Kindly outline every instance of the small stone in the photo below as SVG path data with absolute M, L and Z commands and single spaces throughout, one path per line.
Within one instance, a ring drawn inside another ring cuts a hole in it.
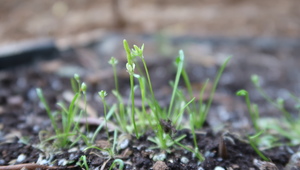
M 215 156 L 215 152 L 206 151 L 204 154 L 205 157 L 214 157 Z
M 5 164 L 5 160 L 1 159 L 0 160 L 0 165 L 4 165 Z
M 17 159 L 16 161 L 19 163 L 23 162 L 26 158 L 26 155 L 24 154 L 20 154 Z
M 23 103 L 23 98 L 20 96 L 12 96 L 8 98 L 8 104 L 12 106 L 21 106 Z
M 38 125 L 34 125 L 32 129 L 34 132 L 39 132 L 40 130 L 40 126 Z
M 49 162 L 45 159 L 42 160 L 38 163 L 41 165 L 48 165 Z
M 290 170 L 295 169 L 299 169 L 300 167 L 300 152 L 297 152 L 293 154 L 290 158 L 289 162 L 286 166 L 285 169 Z
M 216 160 L 220 162 L 224 160 L 221 158 L 217 158 L 218 159 Z
M 185 157 L 183 157 L 179 160 L 183 163 L 186 164 L 189 162 L 189 159 Z
M 72 153 L 69 155 L 69 160 L 75 161 L 74 160 L 78 159 L 79 155 L 78 157 L 78 154 Z
M 78 148 L 74 147 L 72 149 L 71 147 L 68 151 L 68 153 L 77 152 L 78 150 Z
M 225 168 L 218 166 L 217 166 L 213 169 L 216 170 L 225 170 Z
M 153 167 L 153 170 L 167 170 L 168 168 L 168 166 L 162 161 L 158 161 L 153 165 L 152 169 Z
M 239 169 L 240 168 L 239 165 L 235 164 L 234 163 L 231 167 L 234 169 Z
M 273 170 L 278 170 L 278 169 L 275 164 L 274 164 L 270 162 L 262 161 L 255 159 L 253 160 L 253 164 L 261 170 L 266 170 L 264 169 Z
M 9 165 L 13 165 L 17 163 L 17 160 L 15 159 L 13 159 L 8 162 Z
M 162 160 L 166 159 L 166 154 L 165 153 L 161 153 L 159 154 L 155 154 L 153 157 L 153 161 L 164 161 Z
M 129 139 L 124 139 L 119 145 L 120 150 L 121 149 L 124 149 L 128 147 L 129 143 Z
M 61 166 L 66 166 L 68 162 L 66 159 L 61 159 L 58 161 L 58 165 Z
M 204 168 L 200 167 L 196 170 L 204 170 Z

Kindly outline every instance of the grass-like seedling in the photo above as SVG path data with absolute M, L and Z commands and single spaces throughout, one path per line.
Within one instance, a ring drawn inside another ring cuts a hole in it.
M 251 79 L 256 88 L 261 95 L 266 100 L 280 111 L 283 113 L 283 119 L 277 120 L 279 119 L 262 119 L 262 118 L 258 120 L 260 128 L 268 132 L 268 130 L 273 130 L 273 134 L 268 134 L 262 138 L 260 143 L 266 145 L 267 148 L 275 147 L 276 146 L 283 145 L 282 143 L 278 143 L 278 135 L 282 136 L 286 138 L 290 141 L 289 145 L 299 145 L 300 143 L 300 118 L 299 120 L 300 115 L 298 115 L 298 118 L 292 118 L 292 116 L 284 107 L 284 100 L 280 98 L 276 100 L 272 100 L 262 88 L 259 83 L 259 77 L 256 75 L 252 75 Z M 290 93 L 291 98 L 292 98 L 296 101 L 296 105 L 295 108 L 297 109 L 300 103 L 300 102 L 299 98 L 291 94 Z M 277 136 L 275 136 L 274 132 L 277 132 Z
M 248 136 L 249 143 L 255 151 L 262 159 L 266 161 L 271 161 L 256 147 L 258 146 L 262 147 L 266 149 L 278 146 L 286 145 L 286 143 L 278 142 L 280 136 L 289 139 L 288 145 L 300 145 L 300 119 L 298 118 L 292 119 L 291 113 L 288 112 L 284 107 L 284 100 L 280 98 L 276 100 L 272 100 L 262 88 L 259 83 L 259 77 L 256 75 L 252 75 L 251 80 L 254 85 L 263 98 L 267 100 L 271 104 L 284 114 L 282 119 L 266 118 L 261 118 L 259 115 L 258 107 L 255 103 L 251 105 L 248 92 L 245 90 L 241 90 L 237 92 L 237 96 L 244 96 L 247 106 L 256 134 L 252 136 Z M 291 94 L 291 96 L 297 103 L 295 107 L 297 110 L 297 106 L 300 104 L 300 100 L 295 96 Z
M 106 153 L 107 154 L 108 154 L 107 160 L 108 159 L 106 162 L 108 162 L 110 160 L 115 158 L 117 153 L 116 152 L 117 141 L 118 133 L 116 129 L 114 132 L 113 141 L 113 143 L 111 147 L 107 148 L 101 148 L 94 146 L 90 146 L 84 149 L 84 151 L 91 149 L 95 149 Z M 115 159 L 109 169 L 111 169 L 115 167 L 117 163 L 118 165 L 119 163 L 119 169 L 123 169 L 124 167 L 124 162 L 120 159 Z M 104 167 L 106 163 L 102 165 L 103 170 L 106 167 Z M 83 164 L 83 165 L 87 165 L 85 164 L 87 163 Z
M 88 140 L 91 141 L 88 144 L 88 146 L 92 146 L 90 145 L 94 144 L 94 142 L 97 136 L 105 124 L 107 128 L 107 122 L 116 112 L 116 110 L 117 106 L 115 105 L 113 105 L 110 109 L 108 113 L 107 114 L 104 119 L 107 121 L 102 122 L 97 128 L 93 134 L 92 138 Z
M 107 106 L 105 98 L 107 95 L 106 91 L 101 90 L 99 93 L 98 93 L 102 100 L 104 109 L 104 114 L 105 120 L 106 130 L 107 136 L 109 139 L 109 134 L 107 124 L 107 107 L 106 109 Z
M 199 103 L 197 108 L 195 103 L 192 103 L 191 112 L 189 113 L 193 114 L 193 119 L 192 123 L 196 129 L 201 129 L 206 119 L 211 106 L 216 89 L 219 81 L 223 73 L 223 72 L 231 58 L 232 57 L 228 57 L 225 61 L 221 66 L 215 79 L 213 85 L 209 98 L 206 105 L 203 102 L 203 95 L 206 89 L 209 80 L 206 80 L 199 94 Z M 185 69 L 183 69 L 182 74 L 182 76 L 186 85 L 188 92 L 191 98 L 193 97 L 193 92 L 192 87 Z
M 262 159 L 266 161 L 270 161 L 270 159 L 268 158 L 257 148 L 258 144 L 258 140 L 259 136 L 265 131 L 261 131 L 252 136 L 249 136 L 248 139 L 251 146 L 254 150 Z
M 115 90 L 118 92 L 119 92 L 118 81 L 117 73 L 116 66 L 118 64 L 118 60 L 116 58 L 112 57 L 111 58 L 108 63 L 111 65 L 112 65 L 114 77 L 115 86 Z
M 75 136 L 77 141 L 82 138 L 88 147 L 85 149 L 96 149 L 109 154 L 108 159 L 116 158 L 116 152 L 117 130 L 115 130 L 113 138 L 113 144 L 111 148 L 100 148 L 93 146 L 95 140 L 97 135 L 105 125 L 108 141 L 110 140 L 107 123 L 112 115 L 119 126 L 118 132 L 134 135 L 138 139 L 149 129 L 154 132 L 154 136 L 149 136 L 147 139 L 155 144 L 152 148 L 157 148 L 166 151 L 171 151 L 171 147 L 181 147 L 193 153 L 201 162 L 205 159 L 199 150 L 196 137 L 195 130 L 202 127 L 207 117 L 218 83 L 225 68 L 230 59 L 230 57 L 222 64 L 216 77 L 206 105 L 202 99 L 208 83 L 208 79 L 204 84 L 203 88 L 199 93 L 199 104 L 196 103 L 193 94 L 193 90 L 187 74 L 184 68 L 184 61 L 185 57 L 182 50 L 179 51 L 179 56 L 175 59 L 175 64 L 177 68 L 175 79 L 171 84 L 172 90 L 169 108 L 162 108 L 155 96 L 152 86 L 151 80 L 143 53 L 144 49 L 144 44 L 140 47 L 134 45 L 132 50 L 125 39 L 123 43 L 127 58 L 126 69 L 129 74 L 130 86 L 129 104 L 125 106 L 124 100 L 119 91 L 116 68 L 117 60 L 112 57 L 109 62 L 112 66 L 114 74 L 115 88 L 112 92 L 117 100 L 116 104 L 108 107 L 105 98 L 107 94 L 105 90 L 98 93 L 102 101 L 104 108 L 104 117 L 105 121 L 98 126 L 91 139 L 82 134 L 76 136 L 79 132 L 79 127 L 78 123 L 74 121 L 74 117 L 80 117 L 86 110 L 79 110 L 78 101 L 83 96 L 86 103 L 85 93 L 86 89 L 86 84 L 80 84 L 79 76 L 75 74 L 72 86 L 76 93 L 68 109 L 62 104 L 58 104 L 62 109 L 61 114 L 62 120 L 59 126 L 44 98 L 40 89 L 37 89 L 38 94 L 47 111 L 48 115 L 51 120 L 56 135 L 48 140 L 57 139 L 63 142 L 59 146 L 66 147 L 71 136 Z M 175 137 L 177 131 L 184 127 L 183 121 L 186 110 L 189 114 L 185 117 L 189 118 L 190 125 L 189 127 L 193 136 L 194 149 L 188 148 L 179 142 L 186 137 L 184 135 Z M 179 86 L 180 78 L 183 78 L 188 90 L 189 98 L 188 100 Z M 136 99 L 136 93 L 139 89 L 142 104 L 139 108 L 135 105 Z M 111 168 L 118 164 L 121 169 L 123 165 L 122 160 L 115 159 Z M 81 162 L 81 166 L 87 167 L 86 159 L 82 157 Z M 138 64 L 137 59 L 141 59 L 142 67 Z
M 132 56 L 132 54 L 128 44 L 126 40 L 123 41 L 124 48 L 126 52 L 127 56 L 127 61 L 126 68 L 130 76 L 130 86 L 131 94 L 130 92 L 131 98 L 131 120 L 133 124 L 134 128 L 134 131 L 137 138 L 139 138 L 139 134 L 136 126 L 135 117 L 135 108 L 134 91 L 134 78 L 135 64 L 133 60 L 134 60 L 134 56 Z
M 112 147 L 108 148 L 101 148 L 94 146 L 90 146 L 84 149 L 85 151 L 89 149 L 95 149 L 108 153 L 108 158 L 114 158 L 116 155 L 117 138 L 118 137 L 117 134 L 118 136 L 117 130 L 114 131 L 113 142 Z
M 248 110 L 249 113 L 252 121 L 252 123 L 256 132 L 258 132 L 260 130 L 258 124 L 259 117 L 259 113 L 258 108 L 256 104 L 251 105 L 251 104 L 248 92 L 245 90 L 240 90 L 235 94 L 238 96 L 244 96 L 245 98 L 246 103 Z
M 89 167 L 87 161 L 86 155 L 82 155 L 77 163 L 78 167 L 79 165 L 80 167 L 86 169 L 84 170 L 89 170 Z
M 61 109 L 60 111 L 52 112 L 49 106 L 44 97 L 42 90 L 39 88 L 36 89 L 37 94 L 40 100 L 43 104 L 48 115 L 51 121 L 52 126 L 55 132 L 55 135 L 49 138 L 44 141 L 45 142 L 52 140 L 55 140 L 54 144 L 59 148 L 67 148 L 73 145 L 78 141 L 81 136 L 79 130 L 79 122 L 74 120 L 77 116 L 77 118 L 81 117 L 85 110 L 80 110 L 78 104 L 79 100 L 80 100 L 82 95 L 84 96 L 85 102 L 86 104 L 86 99 L 85 94 L 87 87 L 85 83 L 80 83 L 80 79 L 78 75 L 76 74 L 75 73 L 74 78 L 77 83 L 77 90 L 68 108 L 63 103 L 59 103 L 57 104 Z M 56 115 L 57 115 L 61 116 L 60 120 L 56 119 Z M 73 142 L 71 142 L 70 137 L 75 137 L 75 141 L 73 138 Z
M 111 169 L 115 168 L 116 165 L 119 164 L 119 168 L 117 169 L 122 170 L 124 169 L 124 164 L 123 160 L 119 159 L 115 159 L 109 169 L 109 170 L 113 170 Z
M 265 99 L 271 104 L 283 113 L 285 117 L 288 121 L 292 121 L 291 115 L 284 107 L 283 103 L 284 101 L 282 99 L 278 98 L 277 101 L 272 100 L 265 92 L 261 87 L 259 83 L 259 79 L 258 75 L 252 75 L 251 78 L 251 80 L 257 90 L 261 95 L 264 99 Z

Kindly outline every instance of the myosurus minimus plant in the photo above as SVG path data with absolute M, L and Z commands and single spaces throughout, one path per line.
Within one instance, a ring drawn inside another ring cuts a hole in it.
M 81 151 L 86 152 L 81 157 L 76 164 L 88 170 L 90 166 L 86 156 L 92 150 L 97 150 L 105 155 L 106 162 L 102 165 L 101 169 L 105 168 L 106 164 L 110 161 L 110 170 L 116 166 L 120 169 L 123 169 L 125 163 L 119 155 L 118 156 L 125 135 L 138 139 L 145 137 L 145 133 L 150 131 L 154 134 L 146 137 L 152 144 L 148 149 L 165 154 L 170 153 L 176 149 L 183 149 L 192 153 L 194 159 L 196 159 L 201 163 L 205 159 L 198 145 L 198 139 L 195 131 L 202 128 L 208 114 L 218 83 L 225 68 L 231 57 L 228 57 L 221 66 L 213 84 L 208 100 L 204 103 L 203 95 L 209 81 L 207 79 L 199 93 L 199 100 L 196 102 L 191 83 L 184 66 L 185 55 L 181 49 L 179 55 L 175 60 L 174 65 L 177 69 L 174 81 L 169 82 L 172 88 L 171 96 L 168 108 L 162 108 L 155 96 L 146 62 L 144 55 L 144 45 L 139 47 L 134 45 L 132 49 L 129 47 L 128 43 L 125 39 L 123 43 L 127 58 L 126 69 L 129 75 L 130 92 L 128 105 L 124 103 L 124 98 L 120 92 L 117 75 L 117 68 L 118 60 L 114 57 L 108 62 L 112 67 L 114 75 L 115 89 L 111 92 L 116 98 L 116 104 L 108 105 L 106 101 L 107 92 L 103 90 L 99 91 L 99 96 L 103 104 L 103 117 L 102 122 L 95 131 L 91 133 L 87 123 L 84 131 L 76 120 L 86 117 L 86 95 L 87 85 L 80 81 L 80 77 L 76 74 L 72 80 L 72 85 L 74 92 L 74 96 L 72 101 L 68 107 L 62 103 L 57 103 L 61 110 L 57 111 L 51 111 L 45 99 L 41 89 L 37 89 L 37 93 L 51 121 L 53 129 L 53 133 L 45 132 L 41 133 L 41 148 L 51 145 L 55 148 L 52 152 L 65 148 L 70 148 L 77 145 L 84 145 L 85 149 Z M 237 94 L 246 97 L 246 101 L 255 130 L 258 134 L 248 138 L 252 141 L 262 133 L 257 124 L 258 114 L 253 110 L 247 95 L 246 91 L 242 91 Z M 187 146 L 182 142 L 186 135 L 177 135 L 177 132 L 184 128 L 190 130 L 193 140 L 193 146 Z M 95 140 L 100 133 L 104 133 L 108 142 L 114 143 L 104 148 L 95 145 Z M 219 145 L 219 156 L 225 159 L 229 156 L 226 149 L 226 144 L 222 135 Z M 186 86 L 188 95 L 184 95 L 183 88 L 178 87 L 181 78 Z M 117 125 L 112 136 L 108 124 L 112 122 Z M 137 92 L 142 102 L 139 106 L 135 105 Z M 157 157 L 153 156 L 154 161 L 160 160 L 163 161 L 165 157 Z M 250 142 L 256 151 L 257 142 Z M 257 153 L 265 160 L 267 160 L 257 149 Z M 84 107 L 78 105 L 83 99 Z

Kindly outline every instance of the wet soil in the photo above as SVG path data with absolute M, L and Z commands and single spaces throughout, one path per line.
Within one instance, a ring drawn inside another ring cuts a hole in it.
M 149 131 L 138 140 L 133 137 L 129 138 L 129 145 L 118 151 L 116 158 L 121 159 L 126 163 L 124 169 L 199 169 L 203 168 L 207 170 L 214 169 L 218 166 L 228 169 L 266 169 L 260 158 L 246 140 L 247 135 L 254 134 L 244 102 L 234 94 L 238 89 L 247 89 L 253 102 L 259 103 L 261 116 L 280 117 L 280 112 L 266 103 L 254 88 L 250 81 L 251 74 L 259 74 L 262 78 L 263 86 L 271 97 L 286 96 L 289 90 L 299 97 L 300 91 L 299 87 L 300 79 L 297 75 L 299 71 L 299 53 L 300 42 L 292 39 L 238 39 L 210 38 L 200 39 L 189 37 L 177 37 L 165 38 L 165 43 L 158 44 L 160 39 L 154 36 L 146 35 L 139 36 L 116 34 L 112 34 L 99 41 L 83 46 L 60 51 L 54 59 L 45 61 L 39 59 L 29 64 L 12 67 L 0 70 L 0 165 L 0 169 L 10 168 L 17 169 L 23 166 L 32 169 L 36 168 L 47 169 L 51 161 L 56 168 L 81 169 L 76 165 L 81 155 L 86 155 L 88 163 L 92 169 L 109 168 L 114 159 L 108 159 L 104 153 L 96 150 L 82 151 L 80 144 L 68 150 L 63 150 L 59 153 L 51 154 L 40 148 L 39 132 L 43 130 L 51 131 L 51 123 L 35 92 L 35 88 L 39 87 L 43 89 L 51 108 L 55 109 L 58 101 L 69 101 L 67 95 L 71 90 L 70 79 L 74 73 L 79 73 L 88 86 L 87 96 L 89 105 L 96 117 L 101 117 L 103 112 L 101 101 L 95 94 L 102 89 L 110 92 L 114 88 L 113 73 L 107 62 L 111 56 L 115 56 L 119 61 L 118 74 L 121 92 L 125 97 L 129 95 L 128 74 L 124 69 L 126 59 L 122 47 L 122 39 L 127 38 L 130 43 L 140 44 L 145 43 L 145 54 L 156 95 L 161 105 L 167 108 L 171 93 L 169 81 L 174 79 L 175 73 L 172 56 L 176 56 L 176 50 L 182 48 L 186 53 L 186 68 L 196 92 L 200 90 L 206 78 L 214 79 L 220 65 L 229 54 L 234 56 L 221 78 L 219 86 L 207 120 L 205 128 L 197 130 L 198 147 L 205 157 L 205 161 L 200 163 L 192 154 L 178 147 L 172 148 L 170 153 L 148 148 L 154 145 L 146 137 L 153 136 L 153 132 Z M 286 167 L 292 154 L 297 151 L 297 147 L 282 146 L 263 151 L 272 161 L 268 167 L 282 169 Z M 185 138 L 180 142 L 186 146 L 194 146 L 190 130 L 183 129 L 177 131 L 174 135 L 186 134 Z M 222 156 L 219 149 L 221 138 L 224 138 L 227 156 Z M 163 153 L 167 157 L 162 161 L 154 161 L 153 156 Z M 101 132 L 96 141 L 101 142 L 105 137 L 105 130 Z M 293 112 L 293 103 L 287 100 L 286 107 Z M 41 167 L 35 163 L 42 160 L 50 161 Z M 112 104 L 115 100 L 111 94 L 108 97 L 108 104 Z M 95 124 L 91 123 L 90 128 L 95 128 Z

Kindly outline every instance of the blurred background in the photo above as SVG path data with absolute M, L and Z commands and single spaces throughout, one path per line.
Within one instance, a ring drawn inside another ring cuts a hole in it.
M 1 0 L 0 11 L 0 44 L 4 44 L 30 38 L 51 37 L 64 41 L 77 37 L 83 41 L 89 38 L 97 36 L 113 31 L 120 31 L 128 33 L 163 33 L 171 35 L 195 35 L 200 36 L 245 37 L 278 37 L 299 38 L 300 32 L 300 0 L 183 0 L 106 0 L 53 0 L 49 1 L 31 0 Z

